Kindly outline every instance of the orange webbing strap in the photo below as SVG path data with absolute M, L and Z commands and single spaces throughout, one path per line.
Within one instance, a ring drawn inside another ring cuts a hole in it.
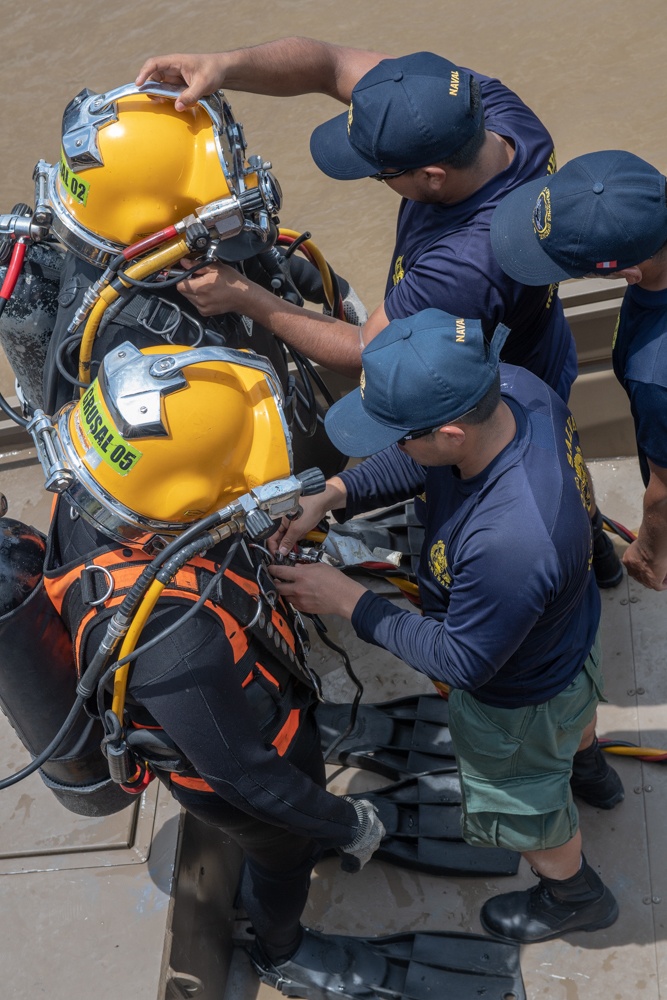
M 207 782 L 200 778 L 183 776 L 175 772 L 170 772 L 169 777 L 173 783 L 191 790 L 201 792 L 211 793 L 215 794 L 214 790 Z
M 78 586 L 75 594 L 67 602 L 70 615 L 77 669 L 79 674 L 83 644 L 86 636 L 101 614 L 109 615 L 122 601 L 150 560 L 145 553 L 133 549 L 120 547 L 98 551 L 76 566 L 71 566 L 61 577 L 52 576 L 48 581 L 49 596 L 60 614 L 70 589 L 77 584 L 86 566 L 92 565 L 105 568 L 114 580 L 113 594 L 101 606 L 91 607 L 83 603 Z M 211 574 L 215 573 L 215 563 L 203 557 L 196 557 L 178 571 L 175 577 L 161 592 L 159 602 L 168 597 L 194 602 L 201 596 L 197 568 Z M 210 600 L 206 600 L 203 605 L 219 619 L 232 650 L 235 665 L 240 663 L 249 651 L 252 633 L 244 629 L 233 615 L 224 608 Z M 300 715 L 299 709 L 290 711 L 283 725 L 271 742 L 281 756 L 287 751 L 298 730 Z M 275 631 L 285 642 L 289 649 L 295 652 L 296 642 L 289 623 L 279 610 L 272 609 L 271 618 Z M 232 582 L 252 598 L 258 598 L 259 588 L 257 582 L 232 571 L 226 571 Z M 187 778 L 175 774 L 171 777 L 175 782 L 200 791 L 212 791 L 206 782 L 199 778 Z M 281 683 L 271 670 L 256 660 L 255 669 L 280 690 Z M 253 679 L 251 672 L 243 681 L 244 688 Z M 280 664 L 280 651 L 276 649 L 276 670 Z
M 45 576 L 45 587 L 49 597 L 60 616 L 68 593 L 78 581 L 87 566 L 94 566 L 106 569 L 113 579 L 113 594 L 102 606 L 92 608 L 82 604 L 69 624 L 72 630 L 77 669 L 79 673 L 82 642 L 88 626 L 92 626 L 99 615 L 119 605 L 136 581 L 144 568 L 152 561 L 140 550 L 119 547 L 100 551 L 91 555 L 59 576 Z M 198 600 L 200 593 L 196 568 L 201 568 L 210 573 L 214 573 L 214 562 L 198 556 L 178 571 L 174 579 L 162 592 L 161 598 L 176 598 Z M 249 643 L 246 634 L 239 626 L 237 621 L 223 608 L 208 599 L 204 605 L 220 619 L 231 645 L 236 663 L 246 653 Z

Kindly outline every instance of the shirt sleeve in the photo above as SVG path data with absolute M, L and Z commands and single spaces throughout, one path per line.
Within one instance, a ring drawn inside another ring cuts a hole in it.
M 399 609 L 388 601 L 370 592 L 362 596 L 353 613 L 352 624 L 361 638 L 387 649 L 430 678 L 471 692 L 488 682 L 517 650 L 544 611 L 548 596 L 554 592 L 557 564 L 553 547 L 546 534 L 535 540 L 516 534 L 502 542 L 503 533 L 491 524 L 473 534 L 461 548 L 463 555 L 452 563 L 453 580 L 447 613 L 443 621 Z
M 427 308 L 438 308 L 453 315 L 482 320 L 491 328 L 502 322 L 507 306 L 496 284 L 480 268 L 455 253 L 443 243 L 436 245 L 422 253 L 401 279 L 389 292 L 385 299 L 384 306 L 389 319 L 405 318 Z M 464 250 L 460 239 L 457 243 L 458 254 Z M 482 254 L 480 259 L 484 260 L 486 255 Z
M 132 698 L 144 707 L 187 756 L 198 773 L 223 799 L 256 818 L 306 837 L 311 837 L 327 846 L 342 846 L 354 839 L 358 824 L 354 808 L 340 797 L 328 793 L 264 741 L 235 671 L 231 646 L 219 622 L 206 612 L 196 616 L 136 661 L 131 680 Z M 150 620 L 142 635 L 144 642 L 185 612 L 182 606 L 172 606 Z
M 354 515 L 411 499 L 423 491 L 427 471 L 394 445 L 390 448 L 378 453 L 356 466 L 339 474 L 347 489 L 347 505 L 344 511 L 333 511 L 340 521 L 346 520 Z
M 667 388 L 662 385 L 629 380 L 627 384 L 636 430 L 637 441 L 640 448 L 653 463 L 662 468 L 667 468 Z

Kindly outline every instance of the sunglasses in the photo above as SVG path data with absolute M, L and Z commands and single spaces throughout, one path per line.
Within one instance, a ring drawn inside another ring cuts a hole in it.
M 402 445 L 409 441 L 412 441 L 432 434 L 439 430 L 442 424 L 439 425 L 414 431 L 402 436 L 397 443 Z
M 397 443 L 402 445 L 409 441 L 412 441 L 433 434 L 445 425 L 441 421 L 438 425 L 414 431 L 402 436 Z M 476 405 L 453 420 L 447 422 L 451 423 L 458 421 L 476 411 L 478 407 Z
M 409 172 L 413 168 L 405 168 L 395 171 L 383 171 L 370 175 L 372 179 L 381 182 L 387 180 L 399 178 Z

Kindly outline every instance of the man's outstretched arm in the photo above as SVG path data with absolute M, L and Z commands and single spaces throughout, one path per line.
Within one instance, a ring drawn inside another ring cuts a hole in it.
M 257 284 L 227 265 L 217 264 L 201 270 L 178 284 L 178 290 L 205 316 L 234 312 L 245 315 L 315 362 L 329 369 L 351 377 L 358 376 L 361 369 L 361 349 L 389 323 L 382 304 L 371 314 L 362 328 L 335 318 L 327 316 L 290 304 Z
M 322 93 L 348 104 L 355 84 L 386 55 L 381 53 L 335 45 L 303 37 L 287 37 L 256 46 L 217 53 L 199 54 L 171 54 L 147 58 L 135 81 L 140 85 L 150 80 L 187 87 L 176 104 L 177 111 L 191 106 L 201 97 L 222 88 L 282 97 L 310 93 Z

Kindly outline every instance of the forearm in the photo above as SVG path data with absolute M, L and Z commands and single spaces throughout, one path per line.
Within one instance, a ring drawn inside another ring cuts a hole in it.
M 229 89 L 284 97 L 308 93 L 324 93 L 347 104 L 350 99 L 352 90 L 358 80 L 383 58 L 383 54 L 334 45 L 313 39 L 300 37 L 289 37 L 250 47 L 217 54 L 220 87 Z
M 453 652 L 446 625 L 435 619 L 402 609 L 379 595 L 368 592 L 359 596 L 350 618 L 354 628 L 360 638 L 389 651 L 411 667 L 433 680 L 461 689 L 474 690 L 490 678 L 494 672 L 494 668 L 476 661 L 473 657 L 458 658 Z
M 313 361 L 333 371 L 352 377 L 358 377 L 361 369 L 361 352 L 359 327 L 288 303 L 268 291 L 253 283 L 240 280 L 235 290 L 235 310 L 249 317 L 269 330 L 289 346 L 294 348 Z

